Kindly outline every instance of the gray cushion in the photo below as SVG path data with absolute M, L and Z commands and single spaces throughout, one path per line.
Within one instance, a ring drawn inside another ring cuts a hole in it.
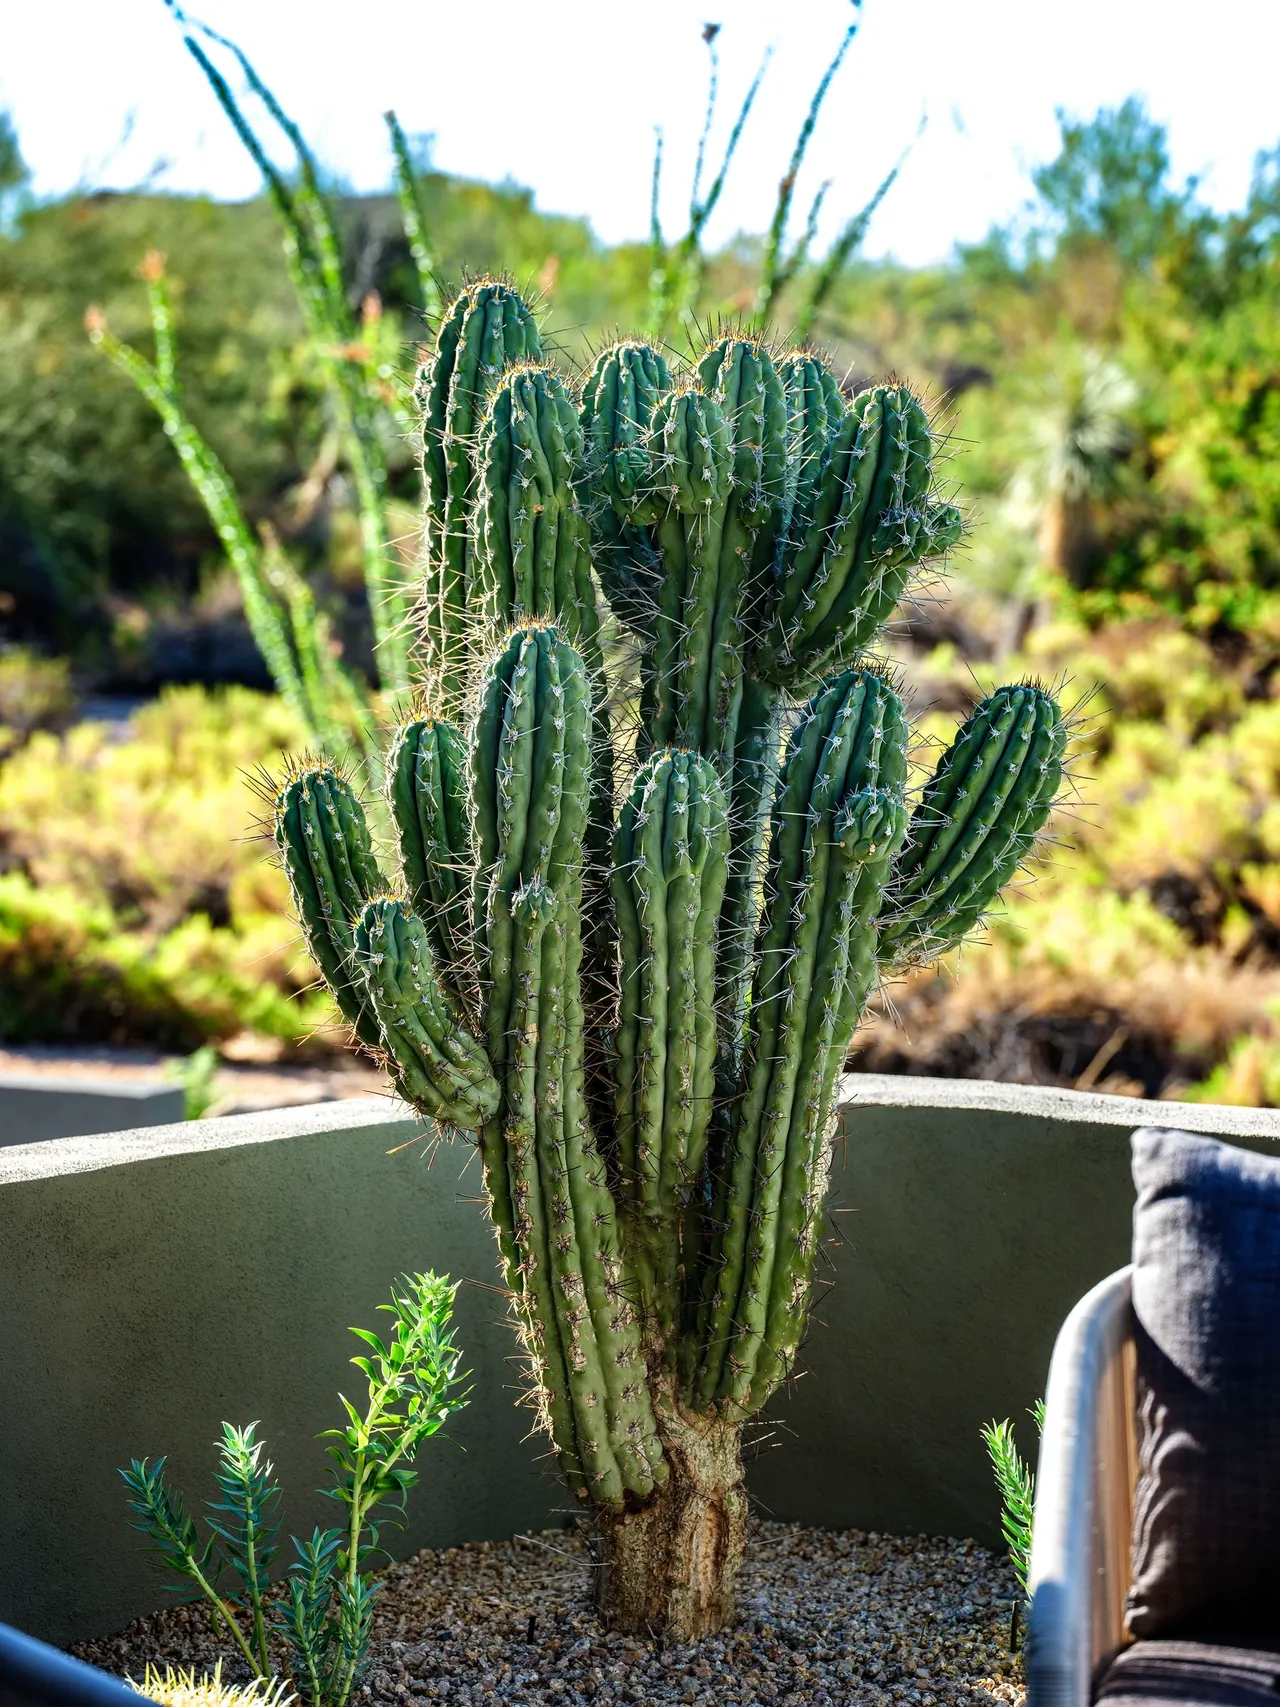
M 1143 1638 L 1280 1629 L 1280 1161 L 1186 1133 L 1148 1129 L 1134 1133 L 1131 1152 L 1135 1186 L 1133 1296 L 1136 1324 L 1139 1461 L 1128 1621 L 1134 1635 Z
M 1152 1640 L 1138 1642 L 1121 1652 L 1104 1673 L 1094 1701 L 1107 1707 L 1275 1707 L 1277 1680 L 1280 1676 L 1280 1654 L 1265 1646 L 1224 1645 L 1203 1641 Z

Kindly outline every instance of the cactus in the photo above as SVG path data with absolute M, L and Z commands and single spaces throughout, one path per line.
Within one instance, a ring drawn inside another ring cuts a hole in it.
M 290 772 L 275 800 L 274 833 L 288 879 L 294 906 L 308 950 L 327 981 L 342 1014 L 363 1044 L 379 1048 L 382 1035 L 367 998 L 363 976 L 355 960 L 355 927 L 368 899 L 387 886 L 377 863 L 361 804 L 346 776 L 332 763 L 303 760 Z
M 466 655 L 467 614 L 472 605 L 469 560 L 471 549 L 470 521 L 476 486 L 475 438 L 488 394 L 510 363 L 541 356 L 541 342 L 534 317 L 517 293 L 502 281 L 485 277 L 468 286 L 455 299 L 440 321 L 433 349 L 419 369 L 413 390 L 422 418 L 422 468 L 426 500 L 425 571 L 420 603 L 426 663 L 446 692 L 459 692 Z
M 466 744 L 461 732 L 446 719 L 416 719 L 402 726 L 391 747 L 386 768 L 390 809 L 396 832 L 402 870 L 409 899 L 425 922 L 437 962 L 447 979 L 455 981 L 466 976 L 469 943 L 467 901 L 470 850 Z
M 398 887 L 382 879 L 352 785 L 327 766 L 299 766 L 280 788 L 275 825 L 307 940 L 358 1039 L 386 1062 L 399 1092 L 435 1122 L 470 1133 L 479 1148 L 506 1286 L 528 1358 L 532 1400 L 570 1488 L 596 1515 L 601 1606 L 613 1626 L 690 1638 L 727 1620 L 745 1531 L 739 1435 L 797 1363 L 823 1220 L 838 1075 L 877 977 L 944 953 L 974 926 L 1036 842 L 1062 781 L 1066 732 L 1053 696 L 1031 684 L 998 689 L 973 712 L 912 804 L 905 711 L 889 674 L 865 654 L 917 569 L 959 537 L 960 515 L 937 494 L 937 443 L 924 407 L 905 385 L 878 385 L 849 402 L 813 351 L 775 354 L 758 338 L 728 332 L 678 372 L 646 345 L 625 340 L 599 355 L 577 397 L 538 357 L 533 318 L 508 288 L 484 281 L 448 309 L 422 395 L 428 500 L 427 702 L 450 706 L 458 721 L 418 716 L 396 737 L 386 779 L 399 857 Z

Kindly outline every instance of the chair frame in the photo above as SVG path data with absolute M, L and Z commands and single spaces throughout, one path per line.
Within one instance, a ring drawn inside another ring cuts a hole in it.
M 1028 1591 L 1030 1606 L 1025 1661 L 1029 1707 L 1090 1707 L 1098 1679 L 1117 1652 L 1131 1640 L 1125 1621 L 1125 1604 L 1131 1577 L 1131 1542 L 1137 1463 L 1135 1409 L 1135 1358 L 1130 1266 L 1101 1281 L 1075 1305 L 1059 1332 L 1050 1367 L 1037 1478 Z

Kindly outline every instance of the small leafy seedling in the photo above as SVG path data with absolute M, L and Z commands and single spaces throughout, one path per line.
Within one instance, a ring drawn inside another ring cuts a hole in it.
M 1013 1568 L 1023 1593 L 1022 1603 L 1015 1603 L 1011 1624 L 1009 1649 L 1016 1650 L 1020 1605 L 1027 1605 L 1027 1589 L 1033 1534 L 1035 1475 L 1016 1447 L 1010 1420 L 993 1421 L 981 1429 L 1002 1503 L 1001 1525 Z M 1043 1435 L 1045 1408 L 1042 1398 L 1029 1411 L 1036 1425 L 1038 1436 Z
M 369 1388 L 363 1411 L 340 1394 L 346 1425 L 323 1432 L 333 1481 L 321 1491 L 344 1507 L 342 1524 L 293 1541 L 296 1557 L 289 1568 L 282 1598 L 268 1598 L 271 1567 L 278 1554 L 280 1489 L 252 1422 L 242 1429 L 224 1422 L 215 1481 L 220 1497 L 208 1503 L 205 1535 L 164 1475 L 165 1458 L 135 1460 L 122 1472 L 137 1527 L 180 1581 L 169 1586 L 179 1592 L 192 1583 L 209 1604 L 215 1632 L 227 1631 L 256 1678 L 271 1684 L 270 1636 L 284 1639 L 291 1683 L 309 1707 L 345 1707 L 361 1679 L 367 1660 L 376 1588 L 373 1573 L 382 1526 L 403 1524 L 407 1494 L 418 1478 L 412 1462 L 420 1446 L 468 1401 L 450 1325 L 457 1284 L 429 1273 L 404 1278 L 392 1291 L 392 1303 L 379 1307 L 395 1316 L 388 1341 L 365 1329 L 352 1330 L 369 1348 L 351 1360 L 365 1377 Z

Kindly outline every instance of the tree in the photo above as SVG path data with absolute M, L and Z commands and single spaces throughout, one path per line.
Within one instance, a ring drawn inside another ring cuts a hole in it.
M 1181 191 L 1171 187 L 1166 128 L 1149 116 L 1140 97 L 1131 96 L 1118 108 L 1103 108 L 1089 121 L 1070 120 L 1061 108 L 1057 115 L 1061 131 L 1061 151 L 1053 161 L 1033 173 L 1033 183 L 1046 209 L 1054 217 L 1059 240 L 1066 243 L 1092 238 L 1108 244 L 1128 264 L 1145 269 L 1199 217 L 1195 202 L 1196 178 L 1188 179 Z

